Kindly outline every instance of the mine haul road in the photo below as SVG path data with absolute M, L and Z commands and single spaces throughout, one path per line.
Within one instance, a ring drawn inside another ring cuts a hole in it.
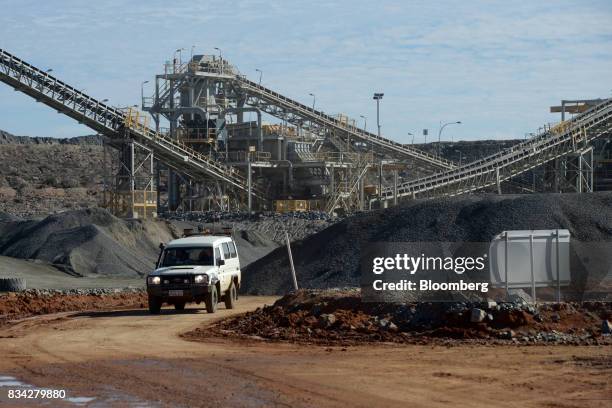
M 612 395 L 610 347 L 531 346 L 473 346 L 372 345 L 344 348 L 221 339 L 215 338 L 197 342 L 184 340 L 180 334 L 233 314 L 242 313 L 273 302 L 272 297 L 241 297 L 235 310 L 220 309 L 212 316 L 194 305 L 180 314 L 168 308 L 159 316 L 150 316 L 146 310 L 125 310 L 110 312 L 63 313 L 30 318 L 0 329 L 0 406 L 40 406 L 145 407 L 149 406 L 298 407 L 492 407 L 596 407 L 609 406 Z M 34 388 L 64 389 L 71 400 L 7 400 L 12 378 Z

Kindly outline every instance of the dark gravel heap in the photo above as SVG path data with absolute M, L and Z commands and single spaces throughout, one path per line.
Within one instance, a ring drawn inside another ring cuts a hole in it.
M 300 286 L 306 288 L 359 287 L 359 262 L 361 245 L 370 242 L 488 242 L 497 234 L 505 230 L 552 229 L 569 229 L 573 240 L 584 241 L 612 241 L 612 192 L 602 192 L 591 194 L 542 194 L 506 196 L 491 195 L 469 196 L 413 201 L 400 206 L 380 211 L 362 212 L 333 225 L 324 230 L 292 245 L 294 260 Z M 292 286 L 286 248 L 282 247 L 250 265 L 243 273 L 243 291 L 250 294 L 285 294 Z
M 170 232 L 164 223 L 139 220 L 121 220 L 103 209 L 93 208 L 83 210 L 69 211 L 49 216 L 41 220 L 14 220 L 0 221 L 0 255 L 24 259 L 36 259 L 46 262 L 71 275 L 78 276 L 93 276 L 104 275 L 122 277 L 137 277 L 142 276 L 153 268 L 157 258 L 159 242 L 167 242 L 172 238 Z
M 175 212 L 160 213 L 160 217 L 170 220 L 191 221 L 206 223 L 229 221 L 237 222 L 246 221 L 254 222 L 267 220 L 271 219 L 285 221 L 294 219 L 315 220 L 330 220 L 331 218 L 327 213 L 319 211 L 297 212 L 280 213 L 270 212 L 265 212 L 249 215 L 247 211 L 219 212 L 221 211 L 202 211 L 182 212 L 179 211 Z

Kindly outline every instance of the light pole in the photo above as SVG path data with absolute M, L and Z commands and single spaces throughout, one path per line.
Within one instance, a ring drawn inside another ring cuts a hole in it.
M 379 139 L 381 137 L 381 133 L 380 116 L 380 108 L 379 110 L 380 101 L 383 97 L 385 93 L 374 93 L 373 99 L 376 100 L 377 108 L 377 119 L 378 135 Z
M 194 50 L 196 46 L 194 45 L 192 45 L 191 48 L 191 54 L 190 61 L 193 60 L 194 52 Z
M 364 119 L 364 133 L 367 132 L 367 117 L 363 115 L 359 115 L 361 116 L 359 117 Z
M 259 81 L 258 83 L 261 87 L 262 75 L 262 71 L 259 69 L 255 69 L 256 72 L 259 72 Z
M 177 53 L 179 58 L 178 57 L 179 66 L 182 62 L 182 51 L 186 49 L 183 48 L 179 48 L 175 50 L 174 57 L 175 62 L 176 60 L 176 59 Z
M 412 136 L 412 140 L 411 144 L 414 145 L 414 134 L 413 134 L 409 132 L 407 134 L 408 136 Z
M 313 101 L 312 106 L 313 112 L 315 108 L 316 97 L 315 94 L 311 93 L 308 94 L 313 97 Z
M 219 51 L 219 57 L 221 69 L 220 68 L 220 73 L 223 74 L 223 67 L 222 50 L 220 48 L 216 47 L 213 48 L 218 51 Z
M 444 128 L 449 125 L 454 124 L 461 124 L 461 121 L 455 121 L 457 122 L 451 122 L 445 123 L 445 124 L 440 126 L 438 138 L 438 157 L 440 157 L 440 151 L 441 135 Z M 440 123 L 441 125 L 441 120 Z
M 141 99 L 143 106 L 144 104 L 144 85 L 150 82 L 148 80 L 141 82 Z

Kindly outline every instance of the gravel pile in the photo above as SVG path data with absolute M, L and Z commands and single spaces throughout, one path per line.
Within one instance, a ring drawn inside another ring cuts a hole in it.
M 146 293 L 146 288 L 141 288 L 127 287 L 125 288 L 89 288 L 81 289 L 83 288 L 63 289 L 29 289 L 19 293 L 29 296 L 45 296 L 68 295 L 90 295 L 97 296 L 118 294 L 122 293 L 126 294 L 135 293 Z M 7 294 L 3 295 L 7 297 Z
M 57 268 L 73 276 L 96 276 L 135 277 L 142 276 L 152 269 L 157 258 L 159 242 L 167 242 L 173 238 L 165 222 L 134 220 L 124 221 L 113 216 L 105 210 L 93 208 L 84 210 L 69 211 L 49 216 L 41 220 L 0 221 L 0 254 L 12 257 L 26 259 L 37 259 L 51 264 Z
M 361 246 L 373 242 L 488 242 L 497 234 L 505 230 L 551 229 L 561 228 L 570 230 L 573 241 L 612 241 L 612 192 L 602 192 L 591 194 L 540 194 L 509 196 L 486 195 L 457 197 L 415 201 L 385 210 L 360 213 L 332 225 L 320 232 L 293 244 L 292 249 L 299 285 L 305 288 L 359 287 L 359 263 Z M 282 247 L 248 266 L 243 274 L 243 290 L 250 294 L 285 294 L 292 286 L 286 249 Z
M 212 212 L 166 213 L 160 216 L 174 223 L 179 222 L 188 222 L 192 228 L 200 224 L 206 228 L 218 228 L 222 226 L 231 227 L 235 232 L 248 231 L 254 231 L 265 235 L 267 239 L 279 244 L 285 244 L 285 231 L 287 231 L 292 241 L 303 239 L 321 230 L 338 221 L 337 217 L 333 218 L 322 212 L 297 212 L 280 214 L 271 212 L 250 215 L 246 212 Z
M 582 345 L 611 344 L 609 321 L 612 316 L 611 303 L 600 302 L 573 304 L 542 304 L 537 307 L 522 302 L 512 303 L 481 302 L 477 303 L 409 303 L 398 305 L 383 303 L 362 303 L 359 291 L 323 291 L 301 290 L 282 298 L 273 304 L 241 316 L 221 321 L 211 329 L 197 330 L 188 335 L 196 338 L 214 335 L 291 341 L 295 342 L 331 345 L 337 344 L 350 345 L 368 342 L 422 343 L 427 344 L 439 339 L 449 344 L 465 340 L 491 344 L 519 343 L 527 345 L 544 343 Z

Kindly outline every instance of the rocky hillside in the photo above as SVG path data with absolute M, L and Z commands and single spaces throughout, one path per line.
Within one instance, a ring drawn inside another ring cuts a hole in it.
M 0 131 L 0 211 L 21 216 L 36 216 L 70 209 L 87 208 L 97 205 L 101 196 L 103 177 L 103 149 L 100 136 L 86 136 L 68 139 L 62 139 L 16 136 Z
M 0 145 L 13 144 L 50 144 L 73 145 L 102 145 L 103 138 L 98 135 L 92 135 L 80 136 L 72 138 L 64 138 L 40 137 L 20 136 L 16 136 L 0 129 Z

